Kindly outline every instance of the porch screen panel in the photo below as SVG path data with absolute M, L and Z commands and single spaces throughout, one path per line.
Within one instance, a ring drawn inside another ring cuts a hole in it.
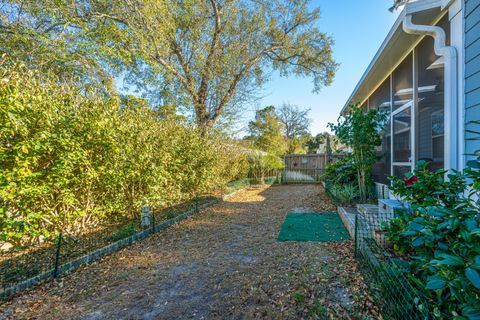
M 394 166 L 393 169 L 393 176 L 400 178 L 402 178 L 406 176 L 404 175 L 408 173 L 411 171 L 411 167 L 409 166 Z
M 434 40 L 430 37 L 426 37 L 418 46 L 416 50 L 418 70 L 418 102 L 416 140 L 417 156 L 418 160 L 424 160 L 429 162 L 429 169 L 434 170 L 439 169 L 444 167 L 444 62 L 443 58 L 436 56 L 434 52 Z
M 393 127 L 393 146 L 394 144 L 393 162 L 404 163 L 410 162 L 411 158 L 411 119 L 412 115 L 411 112 L 411 108 L 407 108 L 406 110 L 402 111 L 392 117 Z
M 412 54 L 409 54 L 399 66 L 395 70 L 392 75 L 393 91 L 393 111 L 405 105 L 413 100 L 413 59 Z
M 377 147 L 377 155 L 378 159 L 375 165 L 374 165 L 372 174 L 375 182 L 386 184 L 389 184 L 388 176 L 390 176 L 391 166 L 391 139 L 390 120 L 381 132 L 382 138 L 382 142 L 381 146 Z M 391 102 L 391 92 L 390 77 L 388 77 L 372 95 L 369 99 L 370 109 L 376 109 L 387 113 L 389 119 L 390 118 Z

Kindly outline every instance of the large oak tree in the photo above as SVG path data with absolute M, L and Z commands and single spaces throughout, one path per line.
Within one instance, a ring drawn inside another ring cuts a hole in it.
M 32 0 L 5 0 L 0 25 L 0 35 L 5 42 L 22 36 L 36 38 L 39 33 L 45 38 L 40 47 L 58 53 L 65 62 L 71 58 L 83 65 L 91 63 L 96 68 L 100 66 L 114 76 L 122 71 L 122 78 L 142 87 L 144 91 L 154 95 L 174 97 L 175 102 L 192 108 L 199 126 L 205 129 L 213 126 L 229 106 L 237 104 L 267 80 L 273 70 L 284 76 L 292 75 L 312 77 L 314 91 L 319 91 L 321 87 L 331 83 L 337 66 L 332 57 L 332 39 L 318 29 L 319 9 L 313 7 L 310 0 L 46 0 L 39 2 Z M 19 54 L 24 51 L 9 50 Z M 18 11 L 10 11 L 13 6 Z

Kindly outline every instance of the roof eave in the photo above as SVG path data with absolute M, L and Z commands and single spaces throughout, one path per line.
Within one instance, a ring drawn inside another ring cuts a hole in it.
M 348 106 L 352 104 L 354 100 L 355 95 L 361 85 L 371 70 L 376 64 L 381 54 L 385 51 L 393 36 L 402 25 L 403 19 L 405 16 L 405 9 L 403 9 L 392 27 L 389 32 L 387 36 L 380 47 L 364 73 L 363 74 L 360 80 L 357 84 L 354 90 L 348 99 L 341 111 L 341 115 L 347 110 Z
M 447 3 L 451 0 L 424 0 L 407 3 L 402 10 L 379 49 L 350 96 L 341 110 L 341 114 L 345 114 L 348 110 L 349 106 L 354 103 L 361 103 L 369 97 L 361 93 L 367 79 L 374 84 L 371 86 L 378 86 L 380 81 L 387 76 L 392 69 L 388 66 L 384 68 L 385 76 L 378 76 L 383 73 L 376 69 L 383 69 L 379 65 L 382 60 L 387 60 L 392 64 L 387 58 L 390 52 L 395 52 L 396 56 L 400 57 L 408 54 L 412 48 L 412 44 L 420 37 L 409 35 L 403 32 L 403 20 L 406 15 L 415 13 L 424 12 L 426 17 L 422 23 L 434 22 L 436 16 L 441 14 L 440 8 L 445 8 Z M 377 74 L 370 79 L 374 70 Z M 399 42 L 406 45 L 399 46 Z M 398 51 L 400 46 L 403 51 Z

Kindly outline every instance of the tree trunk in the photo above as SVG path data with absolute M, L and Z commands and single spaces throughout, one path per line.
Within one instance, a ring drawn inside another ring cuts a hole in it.
M 326 142 L 326 148 L 325 152 L 326 164 L 330 164 L 332 159 L 332 153 L 330 141 L 330 137 L 328 136 L 327 135 Z
M 210 129 L 214 126 L 215 122 L 210 116 L 208 112 L 206 110 L 207 107 L 205 103 L 198 103 L 195 105 L 196 121 L 199 129 L 202 135 L 206 135 Z

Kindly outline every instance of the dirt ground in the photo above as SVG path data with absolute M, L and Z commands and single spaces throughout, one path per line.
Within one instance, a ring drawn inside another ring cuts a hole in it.
M 354 260 L 351 240 L 342 243 L 278 242 L 276 238 L 286 214 L 292 211 L 307 211 L 322 212 L 336 210 L 319 185 L 290 185 L 251 189 L 240 192 L 223 202 L 173 227 L 80 269 L 58 280 L 45 283 L 25 292 L 0 306 L 0 319 L 80 319 L 85 320 L 108 319 L 379 319 L 378 311 L 367 292 Z

